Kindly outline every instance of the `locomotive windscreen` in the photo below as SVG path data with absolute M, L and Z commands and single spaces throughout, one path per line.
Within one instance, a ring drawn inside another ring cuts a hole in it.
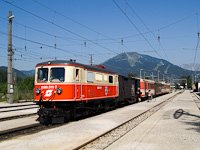
M 64 79 L 65 75 L 65 69 L 63 68 L 51 68 L 50 81 L 51 82 L 64 82 L 64 81 L 65 77 Z

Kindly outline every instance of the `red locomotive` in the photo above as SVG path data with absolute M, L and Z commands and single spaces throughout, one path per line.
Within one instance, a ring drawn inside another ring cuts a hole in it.
M 36 64 L 35 86 L 35 100 L 40 106 L 39 115 L 39 119 L 41 123 L 49 122 L 56 123 L 64 122 L 64 119 L 72 115 L 78 114 L 78 112 L 74 113 L 75 110 L 84 111 L 82 110 L 76 109 L 80 107 L 82 109 L 87 107 L 93 109 L 101 108 L 107 103 L 111 103 L 115 98 L 119 96 L 118 74 L 102 68 L 103 67 L 99 67 L 89 66 L 77 63 L 73 61 L 65 61 L 58 60 L 52 61 Z M 102 101 L 101 103 L 98 101 Z
M 150 89 L 153 93 L 155 95 L 161 94 L 168 91 L 168 89 L 160 83 L 156 83 L 150 80 L 144 80 L 137 78 L 133 78 L 121 76 L 114 72 L 110 71 L 101 65 L 95 66 L 84 65 L 71 60 L 72 61 L 58 60 L 53 61 L 49 61 L 37 64 L 35 74 L 35 101 L 40 107 L 38 113 L 39 117 L 38 119 L 42 124 L 57 123 L 64 123 L 67 119 L 105 111 L 120 105 L 128 104 L 136 102 L 138 97 L 137 91 L 141 86 L 142 97 L 146 97 L 145 93 Z M 164 92 L 161 88 L 165 88 Z

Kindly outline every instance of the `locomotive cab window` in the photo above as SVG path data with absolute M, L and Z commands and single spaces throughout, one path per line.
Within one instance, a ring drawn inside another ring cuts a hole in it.
M 38 70 L 37 77 L 38 75 L 37 79 L 38 80 L 36 81 L 40 83 L 41 82 L 47 82 L 48 80 L 48 68 L 39 68 Z
M 51 82 L 64 82 L 65 78 L 65 69 L 63 68 L 51 68 L 50 81 Z

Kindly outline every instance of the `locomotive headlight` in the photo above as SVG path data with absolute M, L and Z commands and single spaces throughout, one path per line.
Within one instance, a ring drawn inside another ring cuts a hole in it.
M 37 94 L 40 94 L 41 91 L 40 88 L 37 88 L 36 91 Z
M 62 90 L 61 88 L 57 88 L 57 93 L 60 94 L 61 94 Z

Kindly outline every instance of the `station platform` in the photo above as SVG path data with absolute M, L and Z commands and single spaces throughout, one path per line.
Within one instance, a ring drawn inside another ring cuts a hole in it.
M 197 105 L 190 92 L 191 91 L 186 91 L 179 95 L 157 112 L 142 123 L 127 134 L 122 138 L 107 148 L 107 150 L 123 150 L 121 149 L 128 150 L 161 150 L 159 149 L 166 150 L 200 150 L 200 143 L 199 145 L 200 138 L 200 111 Z
M 195 150 L 200 149 L 199 143 L 200 139 L 199 132 L 200 134 L 200 112 L 192 96 L 193 94 L 189 91 L 185 91 L 176 97 L 155 113 L 117 141 L 108 147 L 107 150 L 142 150 L 146 149 L 151 150 L 164 149 L 168 150 L 170 149 L 175 150 L 190 149 Z M 17 137 L 12 139 L 0 142 L 0 149 L 21 149 L 19 150 L 26 149 L 32 150 L 37 149 L 42 149 L 46 150 L 53 149 L 73 149 L 82 144 L 109 130 L 114 128 L 124 122 L 160 103 L 176 94 L 177 93 L 171 93 L 163 96 L 158 97 L 154 99 L 150 102 L 145 101 L 143 102 L 134 104 L 102 114 L 88 118 L 77 121 L 71 122 L 63 126 L 47 130 L 42 131 L 34 134 Z

